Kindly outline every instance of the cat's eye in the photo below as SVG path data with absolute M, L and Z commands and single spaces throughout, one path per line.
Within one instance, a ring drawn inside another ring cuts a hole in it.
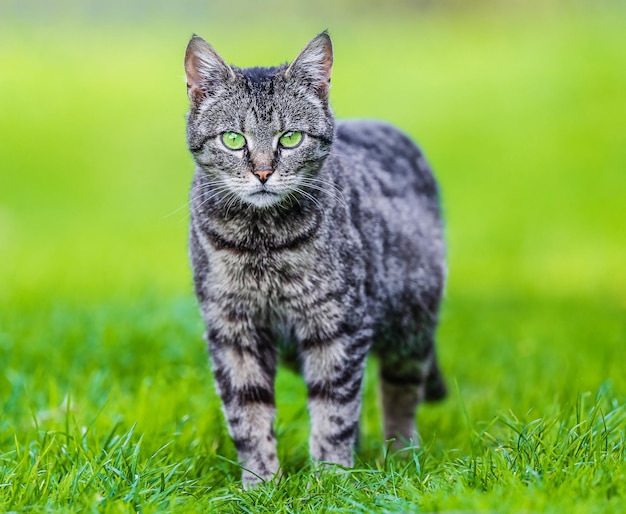
M 246 145 L 246 140 L 244 136 L 236 132 L 230 132 L 230 131 L 222 134 L 221 138 L 224 145 L 228 148 L 232 150 L 238 150 L 243 149 Z
M 284 148 L 294 148 L 298 146 L 302 142 L 303 138 L 303 133 L 299 131 L 288 131 L 283 134 L 279 139 L 279 144 Z

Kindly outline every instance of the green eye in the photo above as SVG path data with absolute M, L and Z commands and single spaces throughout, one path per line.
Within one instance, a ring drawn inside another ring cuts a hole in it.
M 294 148 L 298 146 L 302 141 L 303 137 L 303 133 L 299 131 L 288 131 L 282 135 L 279 139 L 279 143 L 282 147 L 287 148 Z
M 222 141 L 225 146 L 230 149 L 235 150 L 240 150 L 246 146 L 246 142 L 245 137 L 241 134 L 234 132 L 226 132 L 222 134 Z

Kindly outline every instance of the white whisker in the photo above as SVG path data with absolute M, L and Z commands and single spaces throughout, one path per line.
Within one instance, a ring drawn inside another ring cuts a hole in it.
M 190 213 L 198 213 L 203 206 L 216 199 L 219 202 L 228 200 L 233 193 L 230 191 L 230 187 L 220 180 L 216 180 L 201 184 L 200 188 L 192 192 L 193 193 L 187 202 L 167 215 L 166 217 L 172 216 L 177 213 L 186 208 L 189 207 Z M 184 221 L 183 217 L 178 221 Z
M 332 198 L 345 208 L 348 207 L 347 203 L 340 188 L 331 182 L 320 179 L 308 177 L 302 180 L 301 184 L 311 189 L 319 191 L 327 195 Z
M 323 209 L 323 206 L 319 200 L 313 195 L 303 189 L 298 187 L 294 189 L 294 192 L 296 192 L 302 195 L 312 201 L 319 209 Z

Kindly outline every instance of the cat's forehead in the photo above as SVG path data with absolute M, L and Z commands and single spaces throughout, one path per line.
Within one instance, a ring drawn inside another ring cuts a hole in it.
M 225 84 L 224 95 L 220 103 L 224 102 L 224 107 L 232 103 L 236 104 L 238 109 L 242 111 L 249 109 L 259 112 L 271 111 L 275 108 L 285 109 L 284 101 L 289 97 L 293 97 L 294 93 L 285 81 L 284 72 L 287 66 L 238 68 L 232 67 L 236 78 L 229 84 Z M 246 112 L 240 112 L 241 116 L 245 116 Z
M 305 94 L 298 88 L 299 84 L 288 82 L 285 78 L 285 72 L 287 65 L 273 67 L 233 68 L 236 78 L 224 92 L 219 101 L 213 104 L 214 108 L 232 121 L 240 124 L 246 131 L 253 132 L 262 127 L 270 127 L 274 129 L 282 129 L 283 124 L 296 123 L 303 128 L 311 127 L 313 120 L 308 119 L 312 116 L 311 103 L 316 103 L 314 96 Z M 313 118 L 317 118 L 320 113 L 315 112 Z
M 276 78 L 280 76 L 282 72 L 286 69 L 286 64 L 281 66 L 269 67 L 259 67 L 241 68 L 237 69 L 243 76 L 248 83 L 256 86 L 261 87 L 272 81 Z

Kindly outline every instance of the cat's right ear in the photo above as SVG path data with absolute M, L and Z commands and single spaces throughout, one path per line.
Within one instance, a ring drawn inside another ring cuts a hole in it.
M 289 66 L 284 74 L 287 79 L 293 79 L 311 85 L 324 100 L 328 99 L 333 60 L 333 53 L 332 42 L 326 30 L 313 38 Z
M 194 35 L 188 43 L 185 56 L 185 69 L 187 81 L 187 89 L 189 98 L 193 105 L 198 105 L 206 96 L 210 95 L 212 91 L 216 86 L 234 78 L 234 74 L 232 69 L 213 48 L 212 46 L 199 36 Z

